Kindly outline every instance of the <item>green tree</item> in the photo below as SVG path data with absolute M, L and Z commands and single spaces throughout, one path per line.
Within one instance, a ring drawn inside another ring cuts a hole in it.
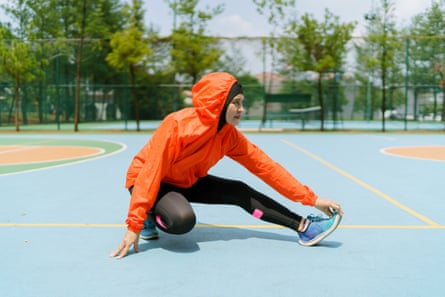
M 237 41 L 235 44 L 229 41 L 231 48 L 227 49 L 216 63 L 215 62 L 214 69 L 216 71 L 224 71 L 232 74 L 236 77 L 242 75 L 247 74 L 246 66 L 247 62 L 244 56 L 242 55 L 241 48 L 236 46 Z
M 358 64 L 362 64 L 362 69 L 370 75 L 372 81 L 379 81 L 381 86 L 381 101 L 380 108 L 382 116 L 382 131 L 386 131 L 385 122 L 385 115 L 388 107 L 392 108 L 388 102 L 388 90 L 392 83 L 400 81 L 400 66 L 402 64 L 398 57 L 401 57 L 402 44 L 396 26 L 395 17 L 393 13 L 394 9 L 394 3 L 390 0 L 381 0 L 381 3 L 376 12 L 368 17 L 369 22 L 367 28 L 368 34 L 364 43 L 359 45 L 357 49 L 358 53 Z
M 47 65 L 47 60 L 41 56 L 42 51 L 41 44 L 30 41 L 31 40 L 29 19 L 33 17 L 33 11 L 27 6 L 28 2 L 23 0 L 11 1 L 1 6 L 11 18 L 13 22 L 7 30 L 4 26 L 1 33 L 2 37 L 3 43 L 0 45 L 1 49 L 2 69 L 13 79 L 15 86 L 15 101 L 16 105 L 15 116 L 15 122 L 16 130 L 20 131 L 19 122 L 19 110 L 22 109 L 23 123 L 27 124 L 27 89 L 23 87 L 25 83 L 33 81 L 40 77 L 44 74 L 38 66 Z M 22 87 L 24 90 L 25 97 L 19 94 Z M 21 106 L 19 103 L 21 100 Z
M 277 61 L 277 56 L 276 52 L 277 44 L 276 42 L 278 33 L 279 34 L 283 32 L 277 32 L 285 28 L 286 17 L 293 14 L 292 7 L 295 7 L 296 1 L 294 0 L 253 0 L 254 4 L 256 4 L 258 13 L 267 17 L 268 22 L 272 27 L 269 38 L 264 38 L 262 42 L 263 46 L 264 57 L 268 54 L 272 59 L 271 63 L 272 69 L 275 69 Z M 271 92 L 273 82 L 272 78 L 268 81 L 263 81 L 265 88 L 263 106 L 262 125 L 264 125 L 266 120 L 267 107 L 269 98 L 268 96 Z
M 367 39 L 361 40 L 355 45 L 356 57 L 355 78 L 359 83 L 358 97 L 357 95 L 354 102 L 354 111 L 359 111 L 363 109 L 364 119 L 369 120 L 373 120 L 374 110 L 378 108 L 380 100 L 375 100 L 377 99 L 374 93 L 374 85 L 373 80 L 377 68 L 375 64 L 370 62 L 369 58 L 373 56 L 373 48 L 367 46 Z
M 208 22 L 214 17 L 223 11 L 223 5 L 218 5 L 213 8 L 208 8 L 201 10 L 197 8 L 199 0 L 186 0 L 182 1 L 166 0 L 169 6 L 179 21 L 179 28 L 174 28 L 171 37 L 171 57 L 175 72 L 190 77 L 192 84 L 196 83 L 198 79 L 204 72 L 214 68 L 215 65 L 222 55 L 222 51 L 218 46 L 217 38 L 206 36 L 206 30 Z
M 257 11 L 262 15 L 266 15 L 267 13 L 267 18 L 268 22 L 272 27 L 273 31 L 271 33 L 271 37 L 276 37 L 277 32 L 276 31 L 284 27 L 284 25 L 286 18 L 285 18 L 289 13 L 290 9 L 296 5 L 296 0 L 252 0 L 257 7 Z
M 243 74 L 238 76 L 237 75 L 238 82 L 243 86 L 243 90 L 245 101 L 244 99 L 244 104 L 246 111 L 246 115 L 249 115 L 249 109 L 256 103 L 254 102 L 259 102 L 263 100 L 264 96 L 264 86 L 260 83 L 258 79 L 248 74 Z
M 80 120 L 82 82 L 92 82 L 101 81 L 106 81 L 110 76 L 115 75 L 111 67 L 107 67 L 107 63 L 99 63 L 105 60 L 106 53 L 110 50 L 105 40 L 109 40 L 111 34 L 122 28 L 122 18 L 120 12 L 121 5 L 118 0 L 99 0 L 95 1 L 87 0 L 78 1 L 70 0 L 37 0 L 31 5 L 35 12 L 34 25 L 36 35 L 51 38 L 50 49 L 48 54 L 61 71 L 53 75 L 57 80 L 57 89 L 60 77 L 64 78 L 65 85 L 70 85 L 74 79 L 75 83 L 74 99 L 68 100 L 73 97 L 66 86 L 64 96 L 67 100 L 64 107 L 67 120 L 72 114 L 74 118 L 74 130 L 78 132 L 78 124 Z M 50 25 L 45 23 L 46 19 Z
M 306 13 L 300 18 L 291 19 L 285 31 L 287 37 L 279 39 L 279 50 L 282 54 L 286 65 L 301 71 L 313 71 L 318 73 L 317 87 L 319 104 L 321 108 L 321 130 L 324 130 L 324 114 L 326 113 L 323 95 L 323 88 L 322 83 L 327 75 L 334 75 L 334 79 L 342 71 L 346 50 L 346 46 L 352 37 L 352 32 L 355 26 L 355 23 L 340 23 L 338 16 L 334 16 L 329 10 L 325 10 L 324 20 L 320 22 L 310 14 Z
M 380 75 L 381 65 L 376 58 L 376 47 L 369 43 L 369 39 L 365 38 L 364 40 L 360 40 L 355 46 L 356 54 L 355 80 L 359 82 L 359 86 L 356 98 L 354 104 L 354 111 L 363 111 L 364 119 L 373 121 L 375 110 L 381 110 L 382 104 L 382 90 L 380 82 Z M 386 92 L 387 98 L 385 106 L 387 110 L 395 110 L 404 103 L 404 98 L 401 86 L 404 79 L 401 70 L 401 65 L 404 65 L 405 54 L 401 46 L 393 47 L 396 52 L 393 58 L 393 63 L 387 68 L 386 83 Z
M 136 83 L 137 73 L 145 70 L 145 66 L 148 58 L 152 53 L 146 34 L 146 30 L 144 24 L 144 13 L 141 0 L 132 0 L 132 5 L 124 5 L 124 14 L 127 16 L 128 24 L 122 31 L 114 33 L 110 41 L 112 52 L 106 57 L 106 61 L 114 68 L 125 71 L 129 76 L 132 92 L 133 103 L 135 110 L 137 127 L 137 131 L 140 131 L 140 104 L 136 89 Z
M 445 3 L 442 1 L 434 1 L 430 8 L 425 11 L 414 16 L 408 30 L 410 34 L 409 38 L 410 78 L 410 84 L 414 86 L 416 97 L 419 92 L 432 92 L 436 94 L 438 89 L 442 89 L 445 94 L 445 55 L 444 51 L 445 43 Z M 435 117 L 438 112 L 436 95 L 431 111 Z M 442 108 L 442 122 L 445 118 L 445 99 Z
M 46 79 L 47 73 L 46 67 L 49 63 L 49 58 L 51 54 L 52 50 L 50 43 L 46 42 L 42 42 L 39 40 L 43 40 L 53 37 L 45 32 L 55 30 L 51 27 L 54 26 L 53 17 L 55 14 L 52 9 L 51 5 L 51 1 L 36 0 L 27 2 L 26 2 L 31 15 L 28 21 L 29 26 L 27 26 L 26 33 L 28 37 L 34 44 L 38 44 L 38 51 L 35 53 L 40 65 L 41 75 L 37 77 L 37 86 L 33 89 L 36 93 L 37 108 L 39 123 L 43 123 L 43 117 L 45 104 L 43 99 L 45 91 L 44 83 Z
M 22 83 L 34 81 L 38 72 L 38 63 L 34 53 L 34 49 L 30 43 L 19 39 L 8 37 L 10 38 L 5 38 L 7 34 L 4 29 L 0 29 L 0 40 L 3 40 L 0 44 L 0 71 L 8 74 L 14 82 L 15 90 L 15 123 L 16 131 L 20 131 L 20 123 L 19 116 L 20 104 L 19 106 L 20 98 L 20 90 Z
M 79 116 L 80 108 L 80 98 L 81 76 L 82 75 L 81 68 L 82 67 L 85 42 L 87 38 L 91 40 L 90 45 L 94 50 L 101 46 L 101 41 L 111 33 L 106 25 L 106 21 L 104 8 L 110 3 L 106 0 L 98 0 L 94 1 L 90 0 L 84 0 L 76 2 L 75 10 L 78 16 L 74 23 L 76 26 L 76 32 L 78 43 L 76 63 L 76 77 L 75 98 L 74 121 L 74 131 L 78 131 Z

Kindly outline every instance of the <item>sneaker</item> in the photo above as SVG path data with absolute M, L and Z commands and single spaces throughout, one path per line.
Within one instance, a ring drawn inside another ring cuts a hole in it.
M 156 228 L 156 226 L 154 218 L 154 213 L 150 212 L 147 217 L 147 218 L 144 222 L 143 228 L 140 234 L 140 238 L 144 239 L 145 240 L 152 240 L 157 239 L 159 238 L 159 234 Z
M 320 216 L 316 216 L 310 215 L 306 218 L 310 221 L 310 223 L 305 232 L 298 232 L 300 238 L 298 242 L 300 245 L 307 246 L 311 246 L 315 245 L 325 238 L 335 230 L 338 226 L 341 220 L 342 216 L 335 212 L 330 218 L 324 218 Z

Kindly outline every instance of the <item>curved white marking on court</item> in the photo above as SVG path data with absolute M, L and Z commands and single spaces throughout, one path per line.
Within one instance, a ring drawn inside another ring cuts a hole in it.
M 295 149 L 309 156 L 351 180 L 372 192 L 387 201 L 396 206 L 415 217 L 420 220 L 432 226 L 441 226 L 437 223 L 423 215 L 404 205 L 388 195 L 382 192 L 361 180 L 341 169 L 326 161 L 314 154 L 284 139 L 281 139 L 282 142 Z
M 103 148 L 90 146 L 81 146 L 59 145 L 51 145 L 50 147 L 55 148 L 60 147 L 83 148 L 93 149 L 97 150 L 97 152 L 75 157 L 67 157 L 55 159 L 51 159 L 38 161 L 27 161 L 2 164 L 0 164 L 0 168 L 2 166 L 11 166 L 20 165 L 33 164 L 46 163 L 66 161 L 68 162 L 71 160 L 81 159 L 93 157 L 95 156 L 104 154 L 105 150 Z M 32 150 L 34 148 L 38 148 L 47 147 L 49 146 L 37 146 L 31 145 L 29 146 L 23 146 L 26 148 L 22 149 L 12 150 L 1 151 L 0 154 L 6 152 L 6 153 L 13 152 L 28 150 Z
M 389 156 L 402 158 L 409 159 L 422 160 L 426 161 L 439 162 L 445 162 L 445 160 L 440 160 L 428 158 L 417 157 L 400 154 L 396 154 L 385 151 L 391 149 L 396 149 L 401 148 L 399 149 L 410 148 L 420 148 L 439 147 L 444 147 L 444 145 L 429 145 L 427 146 L 403 146 L 391 147 L 387 147 L 380 149 L 380 153 L 384 154 Z
M 36 146 L 18 145 L 7 145 L 2 147 L 11 147 L 11 149 L 5 150 L 0 151 L 0 154 L 6 154 L 12 152 L 23 151 L 31 149 Z
M 16 175 L 26 173 L 36 172 L 54 168 L 57 168 L 79 164 L 98 159 L 109 157 L 119 153 L 127 149 L 127 145 L 123 143 L 115 141 L 103 140 L 97 140 L 99 141 L 113 143 L 121 146 L 121 148 L 113 152 L 106 154 L 98 155 L 97 157 L 93 157 L 84 159 L 78 161 L 70 162 L 64 164 L 60 164 L 47 166 L 40 168 L 25 170 L 17 172 L 6 173 L 0 174 L 0 177 L 5 176 Z

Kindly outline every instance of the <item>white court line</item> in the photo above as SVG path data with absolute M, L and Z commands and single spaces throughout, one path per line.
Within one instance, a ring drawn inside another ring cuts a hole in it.
M 14 227 L 25 228 L 27 227 L 32 228 L 127 228 L 126 224 L 97 223 L 0 223 L 0 228 L 10 228 Z M 373 225 L 339 225 L 338 229 L 445 229 L 445 225 Z M 232 224 L 207 224 L 199 223 L 194 227 L 198 228 L 211 229 L 285 229 L 286 227 L 274 224 L 258 224 L 254 225 Z
M 281 140 L 281 141 L 291 147 L 303 153 L 316 160 L 340 174 L 346 177 L 356 183 L 365 188 L 392 204 L 415 217 L 420 220 L 429 225 L 436 227 L 441 226 L 438 223 L 419 213 L 397 201 L 397 200 L 382 192 L 361 180 L 345 171 L 328 162 L 316 155 L 295 144 L 284 139 Z
M 94 160 L 112 156 L 126 150 L 127 146 L 126 144 L 120 142 L 107 140 L 101 140 L 99 141 L 117 144 L 122 147 L 121 148 L 117 150 L 110 153 L 106 153 L 99 155 L 91 157 L 85 157 L 85 158 L 78 161 L 69 162 L 62 164 L 52 165 L 39 168 L 32 169 L 13 172 L 0 174 L 0 177 L 5 176 L 16 175 L 26 173 L 36 172 L 53 168 L 58 168 L 83 163 Z
M 64 147 L 77 148 L 81 148 L 94 149 L 96 152 L 85 155 L 78 156 L 74 157 L 66 157 L 56 158 L 45 160 L 30 161 L 26 161 L 10 163 L 1 163 L 0 166 L 9 166 L 34 164 L 45 163 L 59 162 L 63 161 L 67 161 L 86 158 L 97 156 L 105 153 L 104 149 L 99 147 L 85 146 L 79 146 L 59 145 L 52 145 L 49 147 L 53 148 Z M 31 149 L 46 147 L 47 146 L 33 146 L 29 148 Z M 12 152 L 18 152 L 16 151 L 9 151 Z M 21 151 L 23 150 L 19 150 L 17 151 Z
M 406 155 L 401 154 L 393 153 L 387 150 L 396 149 L 413 149 L 434 148 L 438 148 L 438 147 L 442 148 L 445 146 L 441 145 L 434 145 L 416 146 L 408 145 L 406 146 L 395 146 L 382 148 L 380 149 L 380 153 L 390 156 L 395 157 L 408 159 L 421 160 L 436 162 L 445 162 L 445 160 L 421 157 Z
M 42 147 L 40 146 L 32 146 L 24 145 L 26 146 L 11 145 L 13 147 L 17 147 L 14 149 L 4 150 L 0 151 L 0 154 L 5 154 L 13 152 L 21 151 L 30 150 L 36 147 Z M 0 147 L 5 147 L 10 146 L 8 145 L 0 145 Z

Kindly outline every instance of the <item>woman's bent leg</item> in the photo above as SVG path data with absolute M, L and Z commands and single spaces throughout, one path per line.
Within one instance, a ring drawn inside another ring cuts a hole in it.
M 196 218 L 190 204 L 184 196 L 177 192 L 171 191 L 162 196 L 157 202 L 154 208 L 155 219 L 157 227 L 165 232 L 175 234 L 181 234 L 186 233 L 192 230 L 196 222 Z

